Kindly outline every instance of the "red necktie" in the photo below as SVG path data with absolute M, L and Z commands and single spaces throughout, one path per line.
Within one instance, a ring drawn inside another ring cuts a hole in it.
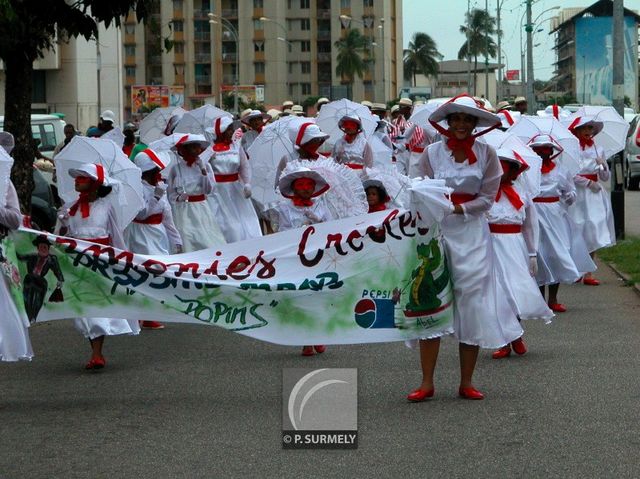
M 291 199 L 295 207 L 309 207 L 313 206 L 313 201 L 310 199 L 304 199 L 296 196 L 292 196 Z
M 588 147 L 592 147 L 594 144 L 594 140 L 591 138 L 586 138 L 578 137 L 581 149 L 584 150 Z
M 463 140 L 460 140 L 456 138 L 447 138 L 447 145 L 452 151 L 456 151 L 463 150 L 468 160 L 470 165 L 475 163 L 478 159 L 472 149 L 472 147 L 476 139 L 472 137 L 468 137 Z
M 542 165 L 541 168 L 541 173 L 543 174 L 547 174 L 554 169 L 556 165 L 555 164 L 551 159 L 543 159 Z
M 89 192 L 81 192 L 77 201 L 71 207 L 69 211 L 70 216 L 74 216 L 77 212 L 79 208 L 81 212 L 82 218 L 87 218 L 90 213 L 90 209 Z
M 516 190 L 514 189 L 512 185 L 507 183 L 502 183 L 500 187 L 496 196 L 496 201 L 498 201 L 503 193 L 505 194 L 509 201 L 515 208 L 516 210 L 520 210 L 524 203 L 522 201 Z
M 228 151 L 232 142 L 233 141 L 222 141 L 218 142 L 215 142 L 213 146 L 213 150 L 217 152 Z

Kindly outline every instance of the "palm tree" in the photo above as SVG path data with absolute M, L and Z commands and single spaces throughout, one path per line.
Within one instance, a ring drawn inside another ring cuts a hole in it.
M 438 51 L 435 41 L 427 34 L 423 32 L 414 33 L 411 43 L 410 41 L 407 49 L 403 50 L 403 56 L 404 76 L 407 80 L 413 77 L 413 86 L 416 86 L 416 74 L 420 73 L 426 76 L 433 76 L 437 75 L 439 68 L 438 61 L 443 58 L 442 54 Z
M 497 33 L 496 28 L 496 20 L 486 10 L 474 9 L 466 14 L 466 24 L 460 26 L 460 31 L 467 39 L 458 52 L 458 60 L 474 57 L 474 95 L 476 94 L 477 72 L 477 60 L 479 55 L 483 55 L 487 57 L 494 58 L 497 52 L 497 47 L 491 36 Z
M 337 55 L 336 74 L 345 79 L 351 90 L 355 75 L 363 79 L 364 73 L 367 69 L 367 62 L 363 59 L 362 54 L 368 46 L 369 39 L 361 34 L 358 30 L 349 29 L 343 37 L 334 43 L 338 51 Z

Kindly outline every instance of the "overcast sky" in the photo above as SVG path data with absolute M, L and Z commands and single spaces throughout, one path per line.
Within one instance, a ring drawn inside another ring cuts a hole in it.
M 403 0 L 403 31 L 405 48 L 415 32 L 425 32 L 434 38 L 445 60 L 457 59 L 457 52 L 466 39 L 459 31 L 459 26 L 464 23 L 467 6 L 467 0 L 446 0 L 442 1 L 430 0 Z M 503 0 L 501 20 L 502 26 L 503 63 L 508 65 L 509 69 L 520 69 L 521 58 L 520 49 L 520 20 L 525 11 L 524 0 Z M 548 35 L 550 22 L 545 20 L 542 24 L 543 31 L 536 34 L 534 38 L 534 44 L 541 43 L 533 51 L 535 79 L 549 79 L 553 75 L 555 56 L 553 49 L 554 35 Z M 549 8 L 559 5 L 563 8 L 580 7 L 587 7 L 593 4 L 595 0 L 588 1 L 570 0 L 538 0 L 532 6 L 532 20 Z M 640 9 L 640 0 L 624 0 L 625 7 L 631 9 Z M 471 8 L 485 8 L 485 0 L 470 0 Z M 492 16 L 496 17 L 496 0 L 488 0 L 488 7 Z M 556 14 L 558 9 L 542 14 L 540 20 L 546 19 Z M 523 30 L 523 41 L 527 38 Z

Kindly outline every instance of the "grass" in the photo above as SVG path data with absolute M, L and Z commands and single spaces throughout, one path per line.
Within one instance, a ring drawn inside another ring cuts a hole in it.
M 640 283 L 640 238 L 636 237 L 627 237 L 627 239 L 619 242 L 615 246 L 599 250 L 597 254 L 604 261 L 615 264 L 617 268 L 631 277 L 631 281 L 635 283 Z

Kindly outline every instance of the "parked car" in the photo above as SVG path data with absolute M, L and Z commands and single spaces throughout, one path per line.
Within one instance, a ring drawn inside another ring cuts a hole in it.
M 640 115 L 636 115 L 631 122 L 627 137 L 625 151 L 624 151 L 625 183 L 628 190 L 638 190 L 640 185 Z

